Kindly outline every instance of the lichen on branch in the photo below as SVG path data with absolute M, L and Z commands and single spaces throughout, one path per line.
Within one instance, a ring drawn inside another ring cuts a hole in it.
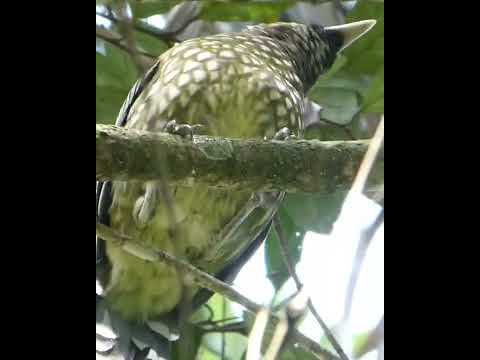
M 156 133 L 96 124 L 96 180 L 143 181 L 166 179 L 170 182 L 186 186 L 201 184 L 220 189 L 262 191 L 277 191 L 319 193 L 331 193 L 342 189 L 349 190 L 369 143 L 368 140 L 346 141 L 290 140 L 286 141 L 254 139 L 231 139 L 206 136 L 182 137 L 165 133 Z M 383 171 L 383 161 L 378 161 L 373 173 Z M 371 176 L 375 180 L 378 176 Z

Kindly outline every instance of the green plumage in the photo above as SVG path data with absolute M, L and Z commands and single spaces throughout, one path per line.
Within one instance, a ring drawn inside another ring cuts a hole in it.
M 181 124 L 203 124 L 210 135 L 240 138 L 256 138 L 274 135 L 281 127 L 287 127 L 301 137 L 303 129 L 303 98 L 318 76 L 331 65 L 343 41 L 338 32 L 326 32 L 322 27 L 280 23 L 252 27 L 243 32 L 218 35 L 189 40 L 174 47 L 162 55 L 145 80 L 135 87 L 123 107 L 119 117 L 126 127 L 152 131 L 164 131 L 167 121 L 174 120 Z M 255 197 L 247 192 L 230 192 L 214 190 L 198 186 L 192 188 L 168 187 L 173 206 L 172 215 L 158 183 L 128 183 L 118 182 L 113 184 L 113 198 L 110 210 L 110 225 L 119 232 L 135 238 L 147 246 L 164 250 L 215 275 L 232 261 L 238 258 L 266 227 L 277 208 L 283 194 Z M 107 244 L 106 251 L 111 268 L 105 284 L 107 300 L 113 308 L 129 319 L 143 320 L 155 318 L 173 310 L 184 297 L 190 298 L 196 291 L 172 268 L 160 263 L 149 263 L 126 253 L 115 245 Z

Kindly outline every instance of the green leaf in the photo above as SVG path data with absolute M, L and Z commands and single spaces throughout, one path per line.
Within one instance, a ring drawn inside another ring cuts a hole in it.
M 360 20 L 373 19 L 377 20 L 376 24 L 368 33 L 345 50 L 344 54 L 349 60 L 346 67 L 351 74 L 366 74 L 375 75 L 380 68 L 384 66 L 384 6 L 383 2 L 378 2 L 370 0 L 359 0 L 357 4 L 347 18 L 347 22 L 360 21 Z
M 112 86 L 97 86 L 96 91 L 96 124 L 114 124 L 119 111 L 124 101 L 126 96 L 126 92 L 116 87 Z
M 208 304 L 212 310 L 214 314 L 214 316 L 211 320 L 215 321 L 224 319 L 225 318 L 231 318 L 239 315 L 232 310 L 231 305 L 229 300 L 219 294 L 214 294 L 208 302 Z M 224 300 L 226 303 L 225 313 L 223 313 Z
M 96 123 L 106 123 L 110 124 L 114 123 L 123 102 L 137 78 L 137 70 L 129 56 L 122 51 L 108 44 L 105 44 L 105 55 L 96 52 Z
M 384 67 L 382 66 L 378 71 L 375 76 L 364 98 L 362 111 L 366 113 L 384 113 Z
M 345 125 L 350 123 L 355 115 L 360 111 L 362 105 L 361 100 L 361 95 L 367 91 L 370 82 L 368 78 L 350 74 L 345 68 L 348 63 L 348 59 L 344 56 L 340 56 L 329 71 L 318 80 L 309 93 L 309 98 L 322 106 L 321 118 L 325 119 L 340 125 Z
M 247 340 L 245 336 L 237 333 L 225 333 L 225 359 L 239 360 L 247 345 Z M 227 318 L 233 318 L 239 315 L 232 310 L 231 302 L 219 294 L 215 294 L 208 303 L 214 314 L 213 321 L 215 321 Z M 222 346 L 222 337 L 220 333 L 210 333 L 205 335 L 202 342 L 202 351 L 209 353 L 209 358 L 216 359 L 220 358 Z M 203 354 L 199 358 L 204 359 Z
M 237 1 L 224 2 L 218 1 L 205 1 L 202 8 L 201 17 L 203 20 L 212 21 L 236 21 L 261 22 L 269 23 L 279 21 L 282 14 L 296 2 L 291 0 L 284 0 L 280 1 L 249 1 L 251 2 Z
M 283 256 L 282 255 L 280 244 L 275 231 L 272 228 L 266 241 L 265 250 L 265 260 L 268 276 L 273 285 L 276 290 L 279 290 L 283 284 L 287 281 L 290 276 Z M 305 233 L 304 229 L 299 227 L 292 218 L 289 212 L 282 206 L 278 213 L 286 238 L 288 245 L 288 252 L 293 268 L 297 264 L 300 258 L 303 241 Z
M 156 15 L 168 13 L 167 12 L 176 5 L 182 2 L 181 0 L 136 0 L 135 2 L 131 2 L 134 12 L 136 18 L 146 18 L 150 16 Z
M 353 11 L 348 15 L 347 22 L 351 22 L 369 19 L 377 19 L 377 24 L 367 34 L 349 47 L 338 58 L 330 70 L 320 78 L 310 92 L 309 97 L 324 108 L 321 114 L 322 118 L 341 125 L 349 125 L 356 116 L 363 113 L 384 113 L 384 6 L 383 2 L 368 0 L 359 0 Z
M 347 194 L 347 191 L 338 191 L 330 195 L 308 194 L 288 194 L 285 199 L 283 206 L 285 212 L 294 223 L 297 229 L 303 232 L 311 231 L 324 234 L 330 233 L 334 224 L 340 213 L 343 202 Z
M 358 112 L 360 109 L 360 102 L 358 97 L 358 93 L 355 89 L 351 89 L 339 87 L 317 86 L 312 92 L 310 98 L 322 106 L 321 118 L 328 120 L 337 124 L 344 125 L 349 124 L 353 118 Z
M 365 331 L 354 336 L 353 344 L 353 352 L 354 354 L 358 354 L 365 346 L 368 340 L 371 333 L 371 331 Z
M 240 360 L 244 351 L 246 350 L 248 339 L 244 336 L 237 333 L 227 332 L 229 333 L 224 333 L 225 337 L 225 355 L 224 359 L 233 360 Z M 204 336 L 203 346 L 208 349 L 211 353 L 216 354 L 220 360 L 222 345 L 222 337 L 220 333 L 209 333 Z
M 144 33 L 139 31 L 135 33 L 136 42 L 139 49 L 151 55 L 158 56 L 164 52 L 169 48 L 167 44 L 163 41 L 150 35 Z
M 106 44 L 106 55 L 96 53 L 96 74 L 97 84 L 104 85 L 113 85 L 124 88 L 126 87 L 129 89 L 137 79 L 138 75 L 137 70 L 129 55 L 123 51 L 111 45 Z
M 318 358 L 309 352 L 300 347 L 289 346 L 286 350 L 287 351 L 283 351 L 280 357 L 280 360 L 295 360 L 299 359 L 304 360 L 317 360 Z
M 207 346 L 203 345 L 201 345 L 201 346 L 199 349 L 198 355 L 196 359 L 207 360 L 222 360 L 219 355 L 218 355 L 210 350 Z

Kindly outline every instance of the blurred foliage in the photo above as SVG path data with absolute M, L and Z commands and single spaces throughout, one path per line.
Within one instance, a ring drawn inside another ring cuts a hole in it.
M 199 350 L 199 358 L 204 359 L 219 359 L 222 353 L 222 347 L 225 351 L 224 358 L 229 359 L 240 359 L 241 354 L 245 351 L 247 343 L 247 338 L 242 334 L 234 332 L 227 332 L 223 333 L 223 340 L 219 332 L 212 332 L 204 334 L 202 344 Z M 215 294 L 209 301 L 208 304 L 214 315 L 211 319 L 206 315 L 210 313 L 204 307 L 199 312 L 204 315 L 199 317 L 198 312 L 194 315 L 193 322 L 209 320 L 218 327 L 242 321 L 241 314 L 233 310 L 231 302 L 219 294 Z M 196 328 L 197 336 L 203 332 L 200 328 Z M 191 359 L 187 357 L 180 358 L 176 356 L 175 360 Z M 224 323 L 223 319 L 232 319 Z M 222 341 L 224 341 L 224 345 L 222 346 Z
M 322 76 L 309 93 L 309 98 L 322 106 L 321 119 L 327 120 L 330 125 L 314 126 L 308 134 L 309 138 L 316 137 L 322 140 L 339 140 L 350 139 L 352 134 L 366 136 L 371 130 L 365 131 L 365 118 L 372 129 L 375 124 L 371 117 L 384 112 L 384 1 L 360 0 L 346 18 L 346 22 L 376 18 L 377 24 L 369 33 L 350 47 L 339 57 L 329 72 Z M 345 196 L 345 191 L 326 196 L 291 194 L 287 196 L 279 212 L 287 239 L 291 259 L 295 265 L 300 259 L 304 236 L 309 231 L 329 233 L 339 213 Z M 130 56 L 118 47 L 97 38 L 96 55 L 96 123 L 114 123 L 120 108 L 131 87 L 140 75 Z M 271 22 L 280 21 L 285 12 L 299 2 L 290 0 L 275 1 L 203 1 L 198 19 L 207 22 Z M 265 244 L 265 264 L 269 278 L 277 291 L 289 278 L 274 230 L 272 231 Z M 190 359 L 200 344 L 201 359 L 218 359 L 221 352 L 221 338 L 216 332 L 203 336 L 198 328 L 192 328 L 192 347 L 183 355 L 176 350 L 176 359 Z M 182 1 L 154 0 L 130 0 L 130 5 L 135 19 L 143 19 L 162 14 L 166 20 L 168 13 Z M 138 50 L 156 57 L 168 49 L 168 43 L 147 33 L 136 30 L 135 35 Z M 246 338 L 241 334 L 227 333 L 226 359 L 240 359 L 246 345 Z M 208 302 L 216 317 L 223 314 L 223 298 L 217 295 Z M 310 355 L 297 348 L 293 348 L 283 354 L 284 359 L 309 359 Z M 118 33 L 119 29 L 115 23 L 103 20 L 99 23 L 97 15 L 97 25 Z M 97 11 L 103 11 L 101 5 L 109 5 L 109 0 L 96 0 Z M 208 318 L 204 309 L 196 315 L 199 320 Z M 227 301 L 227 317 L 235 315 Z M 292 19 L 299 22 L 303 19 Z
M 140 32 L 136 32 L 136 40 L 139 50 L 143 51 L 155 57 L 157 57 L 167 50 L 168 50 L 168 45 L 163 41 L 150 35 Z
M 296 360 L 300 359 L 305 360 L 317 360 L 318 358 L 309 352 L 300 347 L 289 347 L 288 350 L 284 351 L 281 355 L 281 356 L 280 360 Z
M 359 0 L 353 11 L 347 17 L 347 22 L 369 19 L 374 19 L 378 22 L 371 31 L 343 52 L 329 72 L 320 78 L 310 92 L 309 97 L 323 106 L 322 118 L 343 125 L 350 123 L 362 114 L 371 113 L 384 113 L 384 6 L 383 2 L 368 0 Z
M 133 1 L 128 2 L 132 5 L 134 15 L 138 18 L 146 18 L 154 15 L 163 14 L 167 12 L 176 5 L 182 2 L 178 0 L 137 0 Z
M 279 241 L 276 232 L 272 229 L 266 241 L 265 250 L 265 262 L 266 264 L 268 277 L 276 290 L 280 289 L 281 287 L 289 277 L 288 269 L 283 258 Z M 305 229 L 297 225 L 286 206 L 282 206 L 278 213 L 288 245 L 288 253 L 292 264 L 296 264 L 300 259 L 302 243 L 305 233 Z
M 263 22 L 267 23 L 279 21 L 282 14 L 289 8 L 296 3 L 296 1 L 288 0 L 283 0 L 279 1 L 252 1 L 247 4 L 243 1 L 233 1 L 229 2 L 215 1 L 204 1 L 201 18 L 208 21 L 245 21 L 259 23 Z
M 112 124 L 114 123 L 119 110 L 131 87 L 136 80 L 138 75 L 136 68 L 130 58 L 130 56 L 121 50 L 109 44 L 105 44 L 105 54 L 96 53 L 96 122 Z

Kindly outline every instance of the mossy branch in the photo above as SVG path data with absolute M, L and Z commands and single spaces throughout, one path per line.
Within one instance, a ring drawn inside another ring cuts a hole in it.
M 261 140 L 229 139 L 205 136 L 195 136 L 191 139 L 164 133 L 155 133 L 123 128 L 107 125 L 96 125 L 96 180 L 143 181 L 166 179 L 171 183 L 183 185 L 204 184 L 215 188 L 233 190 L 238 189 L 256 191 L 273 191 L 280 190 L 289 192 L 330 193 L 343 189 L 349 190 L 368 146 L 368 140 L 354 141 L 334 141 L 324 142 L 316 140 L 269 141 Z M 378 161 L 371 177 L 374 184 L 383 178 L 383 161 Z

